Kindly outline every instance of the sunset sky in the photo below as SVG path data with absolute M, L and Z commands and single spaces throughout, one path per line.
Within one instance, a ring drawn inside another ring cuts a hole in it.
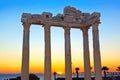
M 116 69 L 120 64 L 120 0 L 1 0 L 0 3 L 0 73 L 20 73 L 21 71 L 22 48 L 23 32 L 23 27 L 21 21 L 21 17 L 22 13 L 25 13 L 40 14 L 43 12 L 50 12 L 54 14 L 52 15 L 55 15 L 59 13 L 63 13 L 63 10 L 65 6 L 71 6 L 82 11 L 83 12 L 91 13 L 96 12 L 100 12 L 101 14 L 101 23 L 99 26 L 100 47 L 101 54 L 102 66 L 107 66 L 109 69 L 109 71 L 116 71 Z M 32 25 L 30 29 L 30 72 L 38 73 L 43 73 L 44 71 L 44 28 L 40 25 Z M 64 46 L 64 32 L 63 28 L 51 27 L 51 44 L 52 64 L 52 72 L 57 71 L 59 74 L 64 73 L 65 63 L 64 57 L 65 53 Z M 79 29 L 71 29 L 71 43 L 72 63 L 72 69 L 76 68 L 74 67 L 78 67 L 80 68 L 80 72 L 83 72 L 83 40 L 82 31 Z M 91 65 L 93 68 L 93 47 L 92 34 L 92 30 L 90 27 L 89 32 L 89 43 L 90 53 Z M 75 70 L 71 70 L 74 71 L 75 73 Z

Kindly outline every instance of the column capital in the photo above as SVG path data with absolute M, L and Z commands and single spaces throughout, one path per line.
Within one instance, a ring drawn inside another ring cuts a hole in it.
M 22 24 L 24 28 L 24 31 L 29 31 L 30 25 L 32 24 L 28 23 L 24 23 Z
M 43 25 L 44 29 L 46 26 L 47 28 L 51 26 L 49 25 L 45 24 L 47 25 Z
M 91 26 L 87 26 L 80 28 L 83 32 L 85 29 L 85 31 L 89 29 L 90 27 Z
M 69 34 L 70 36 L 70 29 L 72 28 L 67 27 L 63 27 L 65 31 L 65 34 Z
M 98 30 L 98 26 L 100 22 L 96 22 L 92 24 L 92 30 Z
M 50 27 L 51 25 L 51 23 L 46 21 L 43 22 L 43 28 L 45 26 Z
M 49 29 L 51 26 L 49 24 L 45 24 L 43 25 L 44 29 Z
M 70 27 L 62 27 L 66 30 L 70 30 Z
M 83 38 L 85 36 L 88 36 L 88 29 L 90 28 L 84 28 L 82 30 L 83 34 Z

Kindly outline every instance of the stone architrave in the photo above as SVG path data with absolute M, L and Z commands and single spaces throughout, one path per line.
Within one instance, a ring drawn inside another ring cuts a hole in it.
M 90 67 L 90 60 L 89 51 L 89 47 L 88 34 L 88 28 L 90 27 L 84 27 L 83 29 L 82 27 L 83 37 L 83 47 L 84 55 L 83 53 L 84 57 L 84 76 L 85 80 L 91 80 L 91 76 Z
M 45 57 L 44 61 L 45 59 L 44 63 L 45 61 L 44 66 L 44 80 L 51 80 L 52 79 L 51 74 L 51 44 L 50 31 L 50 26 L 46 25 L 45 24 L 44 29 L 45 43 Z
M 102 80 L 102 75 L 101 72 L 102 74 L 101 67 L 101 59 L 100 52 L 99 39 L 99 33 L 98 26 L 99 22 L 95 22 L 92 26 L 93 42 L 93 47 L 94 61 L 94 66 L 95 76 L 95 80 Z
M 71 50 L 70 37 L 70 28 L 64 28 L 65 33 L 64 31 L 65 41 L 65 74 L 66 80 L 72 80 L 72 72 L 71 59 Z
M 28 23 L 23 23 L 24 30 L 23 35 L 23 43 L 22 56 L 22 70 L 21 73 L 22 71 L 21 76 L 21 80 L 29 80 L 29 32 L 30 24 Z

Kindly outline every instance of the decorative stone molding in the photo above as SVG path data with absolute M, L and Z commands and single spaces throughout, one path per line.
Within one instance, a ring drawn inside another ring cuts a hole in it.
M 31 24 L 27 23 L 23 23 L 24 31 L 29 31 L 30 27 Z
M 92 30 L 98 30 L 98 26 L 100 22 L 96 22 L 92 24 Z
M 66 34 L 70 35 L 70 28 L 68 27 L 64 27 L 65 33 Z
M 81 11 L 74 8 L 75 7 L 68 6 L 64 8 L 64 13 L 62 14 L 57 14 L 56 16 L 52 16 L 52 13 L 48 12 L 44 12 L 41 14 L 37 14 L 23 13 L 22 15 L 21 22 L 25 23 L 36 24 L 42 25 L 46 23 L 46 22 L 50 23 L 51 26 L 60 26 L 58 27 L 66 26 L 66 24 L 67 24 L 71 25 L 68 27 L 75 28 L 81 28 L 83 26 L 90 26 L 97 21 L 99 22 L 100 20 L 100 13 L 96 12 L 92 13 L 93 14 L 87 13 L 81 12 Z

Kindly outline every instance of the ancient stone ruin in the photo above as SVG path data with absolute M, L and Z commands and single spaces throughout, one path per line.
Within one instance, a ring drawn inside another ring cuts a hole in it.
M 72 80 L 72 75 L 71 58 L 71 53 L 70 36 L 70 30 L 71 28 L 75 28 L 80 29 L 83 33 L 83 45 L 84 63 L 84 79 L 87 80 L 91 80 L 90 64 L 89 47 L 88 31 L 90 27 L 92 27 L 93 39 L 93 46 L 94 62 L 94 66 L 95 80 L 102 80 L 101 63 L 100 53 L 99 40 L 99 33 L 98 26 L 100 23 L 100 13 L 96 12 L 91 13 L 93 14 L 87 13 L 85 13 L 81 11 L 76 9 L 76 8 L 70 6 L 66 6 L 64 9 L 63 14 L 58 14 L 55 16 L 51 15 L 53 14 L 49 12 L 44 12 L 41 14 L 37 14 L 23 13 L 22 16 L 21 21 L 23 24 L 24 29 L 23 36 L 23 44 L 22 61 L 22 75 L 21 79 L 24 80 L 29 80 L 29 39 L 30 25 L 36 24 L 37 25 L 42 25 L 44 29 L 45 43 L 45 53 L 44 74 L 44 80 L 50 80 L 52 79 L 51 74 L 51 45 L 50 28 L 53 27 L 61 27 L 64 29 L 65 43 L 65 76 L 66 80 Z

